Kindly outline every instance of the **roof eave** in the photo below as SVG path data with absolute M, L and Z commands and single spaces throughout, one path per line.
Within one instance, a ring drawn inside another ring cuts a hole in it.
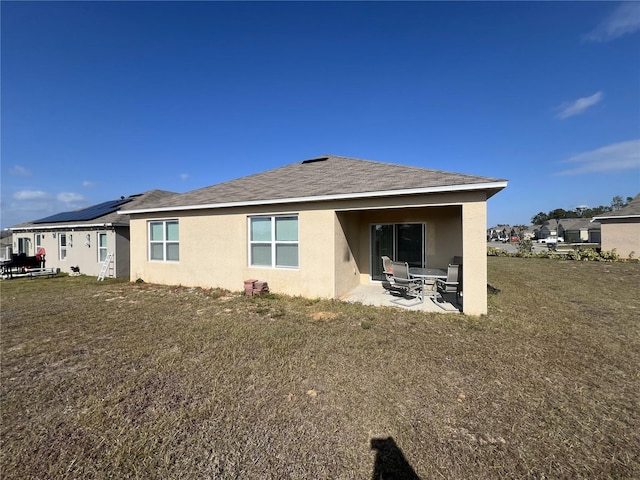
M 51 224 L 33 225 L 21 227 L 9 227 L 8 230 L 13 231 L 11 232 L 17 231 L 46 230 L 66 229 L 75 228 L 101 228 L 110 227 L 125 226 L 128 224 L 120 223 L 114 223 L 111 222 L 107 223 L 81 224 L 73 224 L 55 225 Z
M 631 215 L 618 215 L 608 216 L 592 217 L 591 222 L 599 221 L 604 219 L 605 220 L 623 219 L 634 218 L 640 218 L 640 214 L 635 214 Z
M 158 213 L 160 212 L 194 210 L 212 209 L 264 205 L 313 202 L 336 200 L 342 200 L 379 197 L 442 193 L 466 191 L 488 190 L 492 192 L 489 197 L 506 187 L 508 183 L 506 180 L 486 183 L 455 185 L 411 189 L 365 192 L 342 194 L 324 195 L 308 197 L 300 197 L 266 200 L 256 200 L 237 202 L 229 202 L 195 205 L 188 205 L 164 207 L 123 210 L 116 212 L 120 214 Z

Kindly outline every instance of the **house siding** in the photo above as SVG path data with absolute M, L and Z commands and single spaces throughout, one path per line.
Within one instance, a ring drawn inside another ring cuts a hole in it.
M 256 279 L 268 282 L 271 291 L 283 294 L 325 298 L 339 298 L 359 284 L 369 284 L 371 268 L 369 230 L 372 223 L 426 222 L 427 226 L 427 263 L 431 266 L 445 268 L 454 255 L 464 255 L 464 313 L 477 315 L 486 313 L 486 259 L 485 242 L 486 220 L 486 198 L 483 192 L 426 195 L 244 207 L 233 207 L 224 209 L 132 214 L 130 223 L 131 245 L 131 281 L 141 279 L 147 282 L 241 291 L 245 280 Z M 297 213 L 299 220 L 299 269 L 249 267 L 248 256 L 248 217 L 255 215 L 273 215 Z M 177 219 L 179 223 L 180 261 L 176 262 L 148 261 L 147 221 Z
M 601 233 L 602 241 L 601 246 L 603 251 L 611 251 L 615 249 L 618 254 L 623 258 L 628 258 L 633 253 L 634 258 L 640 257 L 640 224 L 637 219 L 620 219 L 613 222 L 606 220 L 601 220 Z
M 114 251 L 114 254 L 113 264 L 115 268 L 115 274 L 117 278 L 125 278 L 130 277 L 130 254 L 129 227 L 118 227 L 115 232 L 115 246 L 114 250 L 108 250 L 108 252 Z
M 35 255 L 36 245 L 35 241 L 36 235 L 41 235 L 41 246 L 46 250 L 46 267 L 57 269 L 65 273 L 71 273 L 71 266 L 79 266 L 81 274 L 98 276 L 102 265 L 98 260 L 98 233 L 107 233 L 107 252 L 116 252 L 117 247 L 126 260 L 129 255 L 128 245 L 123 243 L 113 229 L 89 229 L 75 228 L 69 229 L 59 228 L 54 231 L 48 230 L 21 232 L 13 232 L 13 252 L 17 253 L 18 239 L 23 238 L 29 239 L 29 252 L 25 252 L 29 256 Z M 60 234 L 65 234 L 67 238 L 67 254 L 64 260 L 60 260 L 59 239 Z M 123 278 L 130 277 L 126 264 L 124 269 L 115 267 L 116 276 Z M 120 247 L 116 246 L 120 240 Z M 118 255 L 113 260 L 117 261 Z
M 464 301 L 464 313 L 472 315 L 483 315 L 487 313 L 487 266 L 485 237 L 487 212 L 486 202 L 478 200 L 478 201 L 465 203 L 462 207 L 463 245 L 463 265 L 462 274 Z
M 226 211 L 221 214 L 194 215 L 190 213 L 162 217 L 152 216 L 132 220 L 130 224 L 131 234 L 134 240 L 131 244 L 131 278 L 134 282 L 139 278 L 152 283 L 172 284 L 208 288 L 221 288 L 237 291 L 242 289 L 244 280 L 257 279 L 268 282 L 270 289 L 284 294 L 332 298 L 335 294 L 334 284 L 335 276 L 332 247 L 335 243 L 335 214 L 330 211 L 301 210 L 291 206 L 285 209 L 258 209 L 251 211 Z M 299 221 L 299 268 L 266 268 L 249 266 L 248 251 L 248 217 L 256 215 L 297 214 Z M 147 221 L 176 218 L 179 223 L 180 260 L 176 262 L 147 261 Z

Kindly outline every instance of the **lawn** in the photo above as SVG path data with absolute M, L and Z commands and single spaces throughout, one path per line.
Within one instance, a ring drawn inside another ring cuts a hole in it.
M 19 279 L 1 282 L 1 427 L 0 476 L 4 479 L 184 479 L 438 479 L 511 479 L 640 478 L 640 264 L 489 257 L 489 315 L 477 319 L 455 314 L 433 314 L 282 296 L 244 297 L 237 293 L 74 277 Z

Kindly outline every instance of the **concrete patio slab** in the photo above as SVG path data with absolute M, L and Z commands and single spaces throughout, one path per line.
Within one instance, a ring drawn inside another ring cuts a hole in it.
M 360 285 L 341 298 L 342 301 L 367 305 L 378 306 L 384 306 L 402 308 L 414 311 L 418 311 L 442 313 L 460 313 L 463 306 L 445 302 L 436 304 L 432 298 L 425 296 L 423 304 L 413 298 L 405 298 L 391 294 L 383 288 L 381 284 L 372 284 L 370 285 Z

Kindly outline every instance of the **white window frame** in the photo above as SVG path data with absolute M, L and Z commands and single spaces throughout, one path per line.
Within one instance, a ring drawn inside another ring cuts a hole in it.
M 58 246 L 59 260 L 61 261 L 65 261 L 67 257 L 67 251 L 68 247 L 67 234 L 65 233 L 59 233 L 58 236 Z M 64 246 L 63 243 L 63 238 L 64 240 Z
M 107 245 L 108 243 L 108 238 L 107 233 L 103 232 L 98 232 L 97 235 L 97 257 L 98 263 L 102 263 L 106 260 L 108 253 L 108 246 L 102 247 L 100 242 L 101 236 L 104 236 L 106 240 Z M 101 257 L 101 252 L 104 252 L 104 258 Z
M 42 234 L 38 234 L 35 234 L 35 252 L 37 253 L 40 248 L 42 248 Z
M 28 256 L 30 252 L 29 253 L 30 248 L 29 247 L 30 243 L 31 243 L 29 238 L 27 237 L 20 237 L 19 236 L 17 245 L 18 247 L 17 249 L 19 254 L 23 254 L 23 253 Z
M 295 270 L 300 268 L 300 252 L 299 229 L 299 214 L 294 214 L 260 215 L 248 217 L 248 259 L 249 267 L 256 268 L 271 268 Z M 276 223 L 278 219 L 284 219 L 286 218 L 295 218 L 296 222 L 296 240 L 276 240 Z M 295 245 L 297 249 L 296 265 L 277 265 L 277 247 L 281 245 Z M 271 232 L 270 240 L 252 240 L 252 221 L 258 219 L 269 219 Z M 257 245 L 269 245 L 271 249 L 271 265 L 253 264 L 252 247 Z
M 152 220 L 148 221 L 148 260 L 155 262 L 167 262 L 176 263 L 180 261 L 179 221 L 176 219 L 170 219 L 166 220 Z M 176 224 L 178 227 L 178 240 L 167 240 L 167 228 L 169 224 Z M 161 240 L 152 240 L 152 225 L 161 223 L 163 235 Z M 168 248 L 172 245 L 177 245 L 178 249 L 178 259 L 168 259 Z M 162 245 L 162 258 L 152 258 L 152 245 Z

